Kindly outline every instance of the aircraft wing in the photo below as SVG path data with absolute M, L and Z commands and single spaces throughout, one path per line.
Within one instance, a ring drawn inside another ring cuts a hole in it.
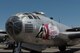
M 7 31 L 0 30 L 0 42 L 4 42 L 8 36 L 6 32 Z
M 6 32 L 7 31 L 0 31 L 0 37 L 8 36 Z
M 7 35 L 6 31 L 1 30 L 0 32 L 0 36 L 4 36 Z
M 80 38 L 80 31 L 78 32 L 61 32 L 60 35 L 64 35 L 68 37 L 69 39 L 73 39 Z

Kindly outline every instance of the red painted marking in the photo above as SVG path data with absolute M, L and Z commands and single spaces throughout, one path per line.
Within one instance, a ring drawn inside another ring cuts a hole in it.
M 49 37 L 49 33 L 48 24 L 44 24 L 44 27 L 46 31 L 46 35 L 42 38 L 44 39 L 48 39 Z

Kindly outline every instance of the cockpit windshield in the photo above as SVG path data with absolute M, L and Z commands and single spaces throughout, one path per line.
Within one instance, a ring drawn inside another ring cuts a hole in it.
M 29 19 L 33 19 L 34 18 L 30 15 L 28 15 Z

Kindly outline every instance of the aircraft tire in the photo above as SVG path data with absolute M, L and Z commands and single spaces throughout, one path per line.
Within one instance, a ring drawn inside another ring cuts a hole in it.
M 29 52 L 31 53 L 43 53 L 41 52 L 32 50 L 32 51 Z
M 65 51 L 66 50 L 66 46 L 60 46 L 58 47 L 60 51 Z

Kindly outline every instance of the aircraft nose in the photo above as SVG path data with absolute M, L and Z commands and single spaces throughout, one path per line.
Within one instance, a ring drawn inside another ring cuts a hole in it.
M 13 36 L 14 35 L 18 35 L 22 30 L 22 22 L 18 16 L 13 16 L 9 18 L 6 23 L 6 30 L 9 35 Z

